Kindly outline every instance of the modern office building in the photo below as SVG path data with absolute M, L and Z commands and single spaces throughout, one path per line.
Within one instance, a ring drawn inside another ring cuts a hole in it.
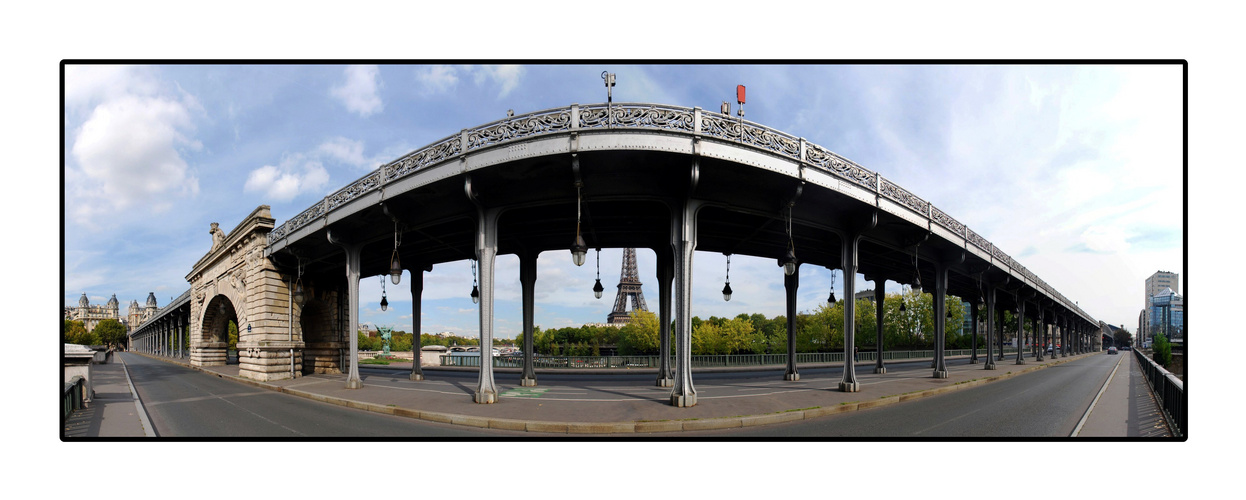
M 1184 300 L 1182 296 L 1177 294 L 1170 288 L 1166 288 L 1151 297 L 1151 306 L 1148 311 L 1148 319 L 1151 327 L 1148 331 L 1152 337 L 1157 333 L 1168 332 L 1169 340 L 1184 339 Z
M 1179 283 L 1179 274 L 1165 271 L 1157 271 L 1145 280 L 1144 301 L 1144 308 L 1149 310 L 1152 306 L 1152 298 L 1166 288 L 1171 289 L 1175 291 L 1180 290 Z

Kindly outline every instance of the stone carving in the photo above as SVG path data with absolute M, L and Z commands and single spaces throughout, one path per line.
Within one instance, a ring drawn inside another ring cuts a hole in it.
M 226 235 L 225 231 L 219 228 L 219 224 L 214 221 L 211 225 L 210 234 L 212 237 L 212 243 L 211 252 L 215 252 L 223 243 Z

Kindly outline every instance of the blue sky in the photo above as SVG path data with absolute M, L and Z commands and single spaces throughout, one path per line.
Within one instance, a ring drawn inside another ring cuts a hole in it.
M 904 186 L 984 236 L 1099 319 L 1135 329 L 1144 279 L 1158 269 L 1183 272 L 1182 73 L 1178 65 L 635 65 L 602 63 L 582 65 L 215 65 L 77 66 L 66 69 L 64 132 L 64 304 L 75 304 L 83 292 L 96 304 L 115 294 L 124 306 L 153 292 L 162 306 L 189 287 L 184 276 L 210 246 L 209 223 L 231 229 L 258 205 L 269 204 L 278 224 L 380 164 L 463 129 L 505 117 L 509 108 L 519 114 L 577 103 L 605 102 L 601 71 L 617 73 L 614 102 L 652 102 L 717 110 L 721 101 L 733 101 L 736 84 L 747 85 L 746 118 L 822 145 Z M 536 323 L 545 329 L 604 321 L 611 308 L 620 270 L 621 249 L 605 249 L 600 256 L 604 298 L 593 299 L 594 254 L 583 268 L 574 268 L 566 251 L 548 252 L 539 259 Z M 693 313 L 702 317 L 758 312 L 771 316 L 783 313 L 782 275 L 771 259 L 732 258 L 733 300 L 721 301 L 724 256 L 699 252 L 695 258 Z M 477 336 L 477 313 L 468 296 L 472 281 L 467 261 L 438 265 L 425 279 L 423 331 Z M 361 321 L 411 330 L 409 278 L 387 288 L 390 312 L 380 312 L 381 280 L 375 277 L 362 280 Z M 497 337 L 509 338 L 522 331 L 517 258 L 498 258 Z M 799 310 L 811 310 L 826 299 L 831 275 L 823 268 L 803 267 Z M 652 251 L 639 249 L 640 271 L 648 303 L 657 305 Z M 874 286 L 859 279 L 858 290 Z

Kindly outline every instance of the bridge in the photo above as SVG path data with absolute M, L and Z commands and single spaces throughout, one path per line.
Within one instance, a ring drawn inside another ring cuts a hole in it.
M 356 339 L 360 277 L 411 271 L 414 331 L 419 331 L 423 273 L 442 263 L 472 258 L 479 266 L 479 318 L 483 360 L 473 398 L 478 404 L 498 401 L 491 360 L 496 255 L 517 255 L 523 293 L 524 353 L 531 353 L 537 255 L 546 250 L 570 250 L 578 265 L 589 248 L 650 248 L 656 253 L 662 352 L 669 352 L 674 320 L 674 361 L 663 355 L 656 385 L 671 388 L 670 404 L 682 408 L 698 403 L 691 368 L 691 269 L 696 250 L 775 259 L 785 283 L 789 347 L 784 380 L 799 381 L 794 349 L 796 298 L 801 265 L 822 266 L 876 282 L 878 337 L 873 373 L 887 373 L 882 354 L 883 290 L 886 279 L 924 289 L 934 294 L 935 350 L 932 377 L 948 378 L 944 347 L 945 297 L 952 294 L 985 306 L 986 370 L 996 369 L 995 343 L 1002 338 L 1002 309 L 1033 323 L 1038 345 L 1060 344 L 1056 357 L 1100 349 L 1104 325 L 979 234 L 905 188 L 821 146 L 789 134 L 722 113 L 663 104 L 607 103 L 556 108 L 512 117 L 460 131 L 379 167 L 277 226 L 267 206 L 260 206 L 229 232 L 212 223 L 212 247 L 186 276 L 191 288 L 131 333 L 133 349 L 184 357 L 194 366 L 225 365 L 229 321 L 238 325 L 239 377 L 262 381 L 289 379 L 312 373 L 344 373 L 346 388 L 361 388 Z M 838 389 L 845 392 L 861 391 L 853 359 L 855 303 L 844 301 L 844 369 Z M 532 358 L 525 357 L 521 385 L 538 385 Z M 843 295 L 855 296 L 855 280 L 847 279 Z M 423 380 L 418 357 L 409 378 Z M 976 334 L 979 308 L 972 307 Z M 1019 349 L 1014 363 L 1026 363 Z

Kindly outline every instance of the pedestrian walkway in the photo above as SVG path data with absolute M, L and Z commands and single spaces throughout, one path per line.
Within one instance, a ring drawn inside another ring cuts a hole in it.
M 1172 436 L 1158 403 L 1153 395 L 1136 359 L 1131 352 L 1121 352 L 1121 359 L 1116 370 L 1086 419 L 1077 437 L 1140 437 L 1144 438 Z
M 94 396 L 88 406 L 71 414 L 65 421 L 62 438 L 67 441 L 79 438 L 114 437 L 129 438 L 155 437 L 155 433 L 142 414 L 141 405 L 137 404 L 137 396 L 133 393 L 123 360 L 124 354 L 116 353 L 112 358 L 112 362 L 91 365 L 91 373 Z
M 259 382 L 238 377 L 238 365 L 192 367 L 185 361 L 134 353 L 116 355 L 112 364 L 93 365 L 97 397 L 91 406 L 72 415 L 67 421 L 64 438 L 95 437 L 138 437 L 154 435 L 126 380 L 124 358 L 141 355 L 209 373 L 250 385 L 333 404 L 398 416 L 459 425 L 537 433 L 578 434 L 644 434 L 754 426 L 806 419 L 876 407 L 961 390 L 1103 353 L 1093 353 L 1036 362 L 1032 357 L 1018 366 L 1012 353 L 990 372 L 964 358 L 949 359 L 949 378 L 941 379 L 929 377 L 930 360 L 888 363 L 889 374 L 872 374 L 872 363 L 857 365 L 856 374 L 863 391 L 849 394 L 836 390 L 841 373 L 801 366 L 802 380 L 794 382 L 756 378 L 695 377 L 699 403 L 686 409 L 669 405 L 669 390 L 635 378 L 656 376 L 655 370 L 631 371 L 629 382 L 574 381 L 539 371 L 537 387 L 524 387 L 500 382 L 515 377 L 499 368 L 498 403 L 485 405 L 473 403 L 474 380 L 444 373 L 476 369 L 427 367 L 425 381 L 409 381 L 410 363 L 386 369 L 364 364 L 364 388 L 346 390 L 343 375 L 311 375 L 289 380 Z M 1164 423 L 1140 371 L 1131 363 L 1131 356 L 1122 356 L 1122 364 L 1080 430 L 1080 437 L 1164 437 L 1158 430 Z

